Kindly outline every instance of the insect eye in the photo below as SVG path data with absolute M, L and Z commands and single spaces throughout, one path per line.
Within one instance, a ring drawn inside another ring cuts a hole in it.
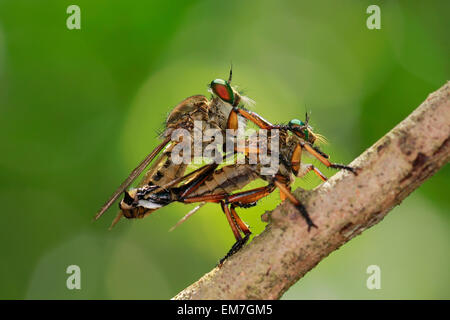
M 303 132 L 305 136 L 305 138 L 308 142 L 309 138 L 309 133 L 308 129 L 305 129 Z
M 299 136 L 304 139 L 309 140 L 309 133 L 308 128 L 304 122 L 300 120 L 296 119 L 292 119 L 288 124 L 289 127 L 292 128 L 292 131 Z
M 298 126 L 303 126 L 305 125 L 303 121 L 296 119 L 294 119 L 290 121 L 288 125 L 291 127 Z
M 213 93 L 226 102 L 227 102 L 233 105 L 235 98 L 233 91 L 229 83 L 221 79 L 216 79 L 211 82 L 210 87 L 213 92 Z

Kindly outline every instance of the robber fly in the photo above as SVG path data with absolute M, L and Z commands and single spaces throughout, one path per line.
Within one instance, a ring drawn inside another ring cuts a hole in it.
M 219 266 L 227 258 L 240 249 L 247 241 L 251 233 L 247 225 L 241 220 L 236 211 L 236 207 L 246 208 L 256 205 L 257 201 L 267 196 L 278 188 L 282 200 L 289 199 L 297 208 L 305 220 L 309 230 L 313 227 L 317 227 L 313 222 L 304 206 L 291 192 L 290 186 L 296 177 L 302 177 L 312 170 L 324 181 L 328 180 L 314 165 L 301 163 L 302 152 L 308 153 L 330 168 L 344 169 L 356 174 L 355 170 L 351 167 L 330 162 L 327 155 L 314 145 L 316 141 L 323 138 L 319 135 L 315 134 L 308 124 L 308 115 L 305 122 L 296 119 L 292 120 L 286 125 L 273 125 L 255 113 L 242 109 L 234 108 L 230 114 L 229 124 L 233 127 L 238 115 L 254 122 L 262 129 L 278 129 L 279 137 L 279 153 L 280 165 L 277 172 L 272 175 L 261 175 L 262 163 L 250 164 L 233 164 L 217 169 L 218 164 L 209 164 L 191 173 L 180 186 L 173 185 L 157 192 L 150 186 L 137 189 L 132 202 L 130 202 L 128 210 L 143 210 L 157 206 L 162 207 L 175 201 L 185 203 L 199 203 L 211 202 L 220 204 L 235 237 L 236 241 L 225 257 L 220 261 Z M 234 193 L 256 179 L 262 179 L 268 182 L 266 186 Z M 252 153 L 259 153 L 259 150 L 246 147 L 242 151 L 247 157 Z M 191 213 L 181 220 L 185 220 Z
M 184 163 L 176 164 L 171 160 L 171 152 L 178 142 L 170 140 L 175 129 L 184 128 L 192 135 L 195 121 L 201 121 L 203 131 L 210 129 L 220 129 L 223 134 L 230 124 L 229 115 L 234 108 L 239 109 L 245 105 L 253 104 L 252 100 L 238 92 L 236 88 L 231 86 L 232 76 L 232 69 L 227 80 L 217 79 L 212 81 L 209 86 L 209 90 L 212 94 L 211 101 L 202 95 L 191 96 L 179 103 L 169 114 L 165 122 L 165 129 L 161 135 L 162 141 L 131 173 L 112 195 L 95 216 L 95 220 L 99 219 L 114 202 L 124 193 L 124 197 L 119 206 L 121 210 L 111 226 L 118 222 L 122 215 L 128 218 L 142 218 L 154 211 L 150 208 L 129 211 L 129 203 L 133 201 L 136 195 L 137 189 L 126 190 L 131 184 L 145 169 L 160 152 L 164 149 L 162 153 L 154 162 L 146 173 L 139 186 L 150 186 L 154 188 L 169 186 L 175 181 L 182 180 L 188 165 Z M 240 117 L 234 124 L 245 127 L 245 118 Z

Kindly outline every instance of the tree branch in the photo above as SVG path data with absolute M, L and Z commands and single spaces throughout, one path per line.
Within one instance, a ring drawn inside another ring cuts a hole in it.
M 410 115 L 360 156 L 352 162 L 351 166 L 358 168 L 358 176 L 342 171 L 333 176 L 329 181 L 310 191 L 296 190 L 294 195 L 302 201 L 318 228 L 308 232 L 306 223 L 297 211 L 287 200 L 271 212 L 266 212 L 261 219 L 269 222 L 264 231 L 247 246 L 227 260 L 221 268 L 217 267 L 177 295 L 173 299 L 279 299 L 284 292 L 333 251 L 363 231 L 381 221 L 387 213 L 436 172 L 450 160 L 450 81 L 441 88 L 432 94 Z

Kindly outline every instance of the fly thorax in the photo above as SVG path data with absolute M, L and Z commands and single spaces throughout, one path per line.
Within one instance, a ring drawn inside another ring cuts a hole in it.
M 217 97 L 214 97 L 211 102 L 210 117 L 212 119 L 216 119 L 216 121 L 221 128 L 226 129 L 227 125 L 228 118 L 233 108 L 233 106 Z M 238 118 L 239 128 L 245 129 L 247 121 L 246 119 L 239 115 Z
M 282 150 L 281 152 L 289 159 L 291 159 L 295 148 L 298 142 L 298 141 L 295 137 L 291 135 L 292 136 L 287 136 L 284 140 L 284 142 L 280 142 L 280 149 Z
M 211 121 L 215 121 L 219 126 L 220 127 L 225 129 L 227 125 L 228 116 L 232 110 L 232 106 L 229 104 L 221 100 L 220 98 L 214 97 L 211 101 L 210 115 L 210 119 Z

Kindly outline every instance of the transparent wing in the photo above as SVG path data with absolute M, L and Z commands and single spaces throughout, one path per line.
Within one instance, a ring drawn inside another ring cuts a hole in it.
M 125 189 L 136 179 L 149 164 L 154 158 L 167 144 L 170 140 L 170 137 L 168 137 L 159 145 L 148 155 L 146 157 L 130 174 L 124 182 L 123 182 L 102 207 L 95 216 L 94 220 L 98 220 L 104 213 L 118 198 Z

